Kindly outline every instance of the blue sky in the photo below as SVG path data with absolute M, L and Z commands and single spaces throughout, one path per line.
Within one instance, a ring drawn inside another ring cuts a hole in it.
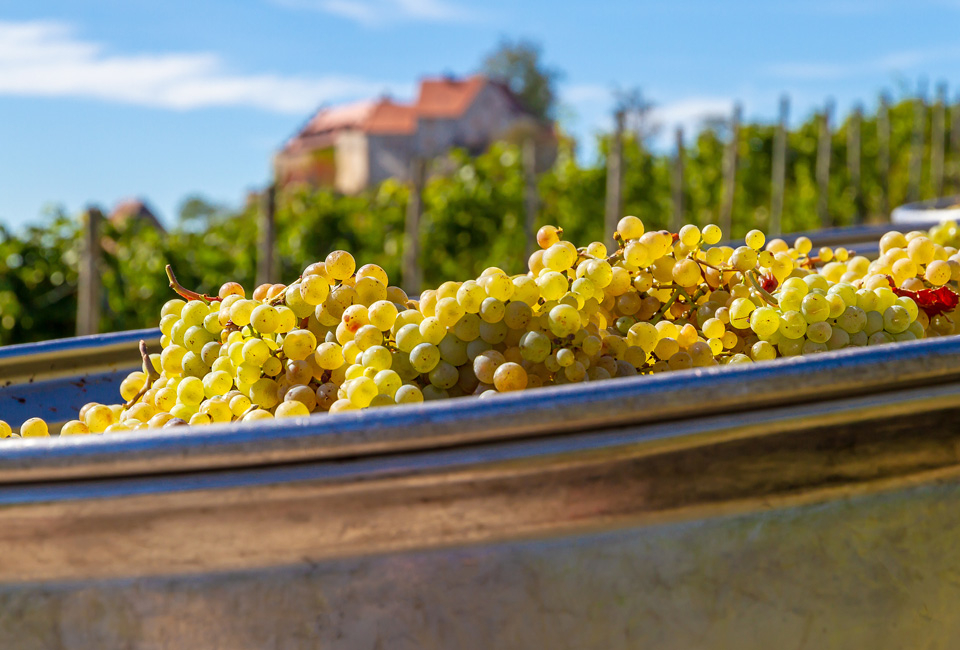
M 183 197 L 196 192 L 228 205 L 240 205 L 247 190 L 267 182 L 271 153 L 321 105 L 382 94 L 408 98 L 421 75 L 471 72 L 502 37 L 532 39 L 542 44 L 545 61 L 565 72 L 560 89 L 564 127 L 585 141 L 609 123 L 613 89 L 639 87 L 657 106 L 655 117 L 668 129 L 678 123 L 692 130 L 706 115 L 727 113 L 734 99 L 742 101 L 747 119 L 774 120 L 779 96 L 789 92 L 795 122 L 833 96 L 841 114 L 859 100 L 872 107 L 880 90 L 916 89 L 919 80 L 948 83 L 952 98 L 960 91 L 960 0 L 889 1 L 885 0 L 728 1 L 704 0 L 639 1 L 437 0 L 34 0 L 30 2 L 0 0 L 0 222 L 14 226 L 39 221 L 44 205 L 60 204 L 73 213 L 93 201 L 108 209 L 124 197 L 143 196 L 171 223 Z

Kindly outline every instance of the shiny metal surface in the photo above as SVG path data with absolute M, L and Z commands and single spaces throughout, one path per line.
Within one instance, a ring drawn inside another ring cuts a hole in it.
M 960 195 L 942 197 L 903 205 L 893 210 L 891 219 L 897 227 L 915 229 L 919 225 L 925 225 L 931 223 L 939 223 L 944 221 L 960 219 Z
M 137 347 L 140 340 L 146 340 L 151 350 L 159 350 L 159 329 L 144 329 L 110 334 L 79 337 L 29 344 L 0 347 L 0 418 L 16 425 L 30 417 L 44 417 L 56 431 L 64 421 L 74 418 L 81 407 L 91 401 L 114 403 L 118 399 L 120 383 L 129 372 L 139 369 L 141 363 Z
M 960 338 L 944 338 L 739 366 L 537 390 L 485 400 L 468 399 L 255 425 L 56 440 L 25 440 L 0 445 L 0 648 L 579 648 L 953 648 L 960 627 L 960 549 Z

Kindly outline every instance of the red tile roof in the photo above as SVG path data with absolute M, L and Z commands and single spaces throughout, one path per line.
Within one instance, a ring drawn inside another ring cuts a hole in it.
M 418 114 L 416 106 L 398 104 L 388 99 L 384 99 L 379 102 L 366 120 L 363 126 L 364 130 L 369 133 L 388 134 L 411 134 L 416 131 Z
M 399 104 L 387 98 L 371 101 L 363 101 L 319 110 L 299 133 L 286 144 L 285 151 L 293 153 L 299 150 L 311 150 L 321 147 L 333 146 L 335 134 L 342 130 L 357 129 L 367 133 L 405 135 L 416 133 L 418 118 L 447 119 L 456 119 L 467 111 L 483 88 L 488 84 L 501 85 L 520 111 L 521 109 L 507 87 L 480 74 L 463 79 L 446 77 L 421 79 L 418 97 L 414 104 Z
M 475 75 L 466 79 L 444 78 L 425 79 L 421 81 L 417 105 L 418 115 L 429 118 L 446 118 L 451 119 L 459 117 L 467 110 L 481 90 L 489 81 L 485 76 Z
M 367 100 L 344 105 L 321 109 L 311 119 L 303 129 L 302 134 L 307 135 L 315 134 L 348 128 L 361 128 L 377 107 L 377 101 Z

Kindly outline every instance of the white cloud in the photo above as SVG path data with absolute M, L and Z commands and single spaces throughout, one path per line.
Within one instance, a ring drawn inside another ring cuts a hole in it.
M 349 19 L 367 26 L 380 26 L 394 22 L 405 21 L 415 21 L 449 23 L 470 21 L 479 19 L 479 13 L 445 0 L 271 0 L 275 3 L 288 8 L 314 10 Z
M 102 45 L 78 39 L 68 25 L 48 22 L 0 22 L 0 95 L 18 96 L 83 98 L 160 108 L 183 110 L 211 107 L 250 107 L 274 112 L 295 114 L 310 111 L 320 103 L 377 94 L 386 91 L 402 94 L 410 92 L 409 84 L 392 84 L 342 76 L 294 77 L 271 74 L 236 74 L 229 71 L 217 55 L 209 53 L 175 53 L 124 55 L 108 53 Z
M 867 60 L 838 63 L 818 62 L 793 62 L 773 64 L 766 67 L 766 72 L 772 75 L 795 80 L 839 80 L 873 74 L 897 73 L 907 71 L 934 62 L 948 60 L 957 60 L 960 56 L 960 48 L 951 46 L 918 50 L 908 50 L 891 53 Z
M 728 98 L 708 97 L 692 97 L 655 107 L 652 111 L 652 119 L 670 131 L 682 126 L 687 134 L 697 131 L 706 119 L 713 118 L 729 118 L 732 112 L 734 101 Z
M 613 90 L 613 86 L 606 86 L 598 84 L 575 84 L 561 90 L 561 95 L 563 100 L 572 104 L 597 103 L 611 103 L 614 97 Z

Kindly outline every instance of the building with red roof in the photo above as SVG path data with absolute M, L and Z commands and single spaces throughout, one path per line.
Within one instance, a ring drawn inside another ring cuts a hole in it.
M 278 186 L 300 183 L 331 187 L 348 194 L 357 193 L 388 178 L 407 180 L 414 157 L 435 158 L 455 147 L 462 147 L 476 153 L 520 128 L 550 132 L 550 127 L 540 124 L 520 103 L 505 85 L 480 74 L 463 79 L 448 77 L 421 80 L 417 97 L 413 104 L 398 103 L 388 98 L 325 108 L 318 111 L 296 135 L 287 142 L 275 158 L 275 173 Z

